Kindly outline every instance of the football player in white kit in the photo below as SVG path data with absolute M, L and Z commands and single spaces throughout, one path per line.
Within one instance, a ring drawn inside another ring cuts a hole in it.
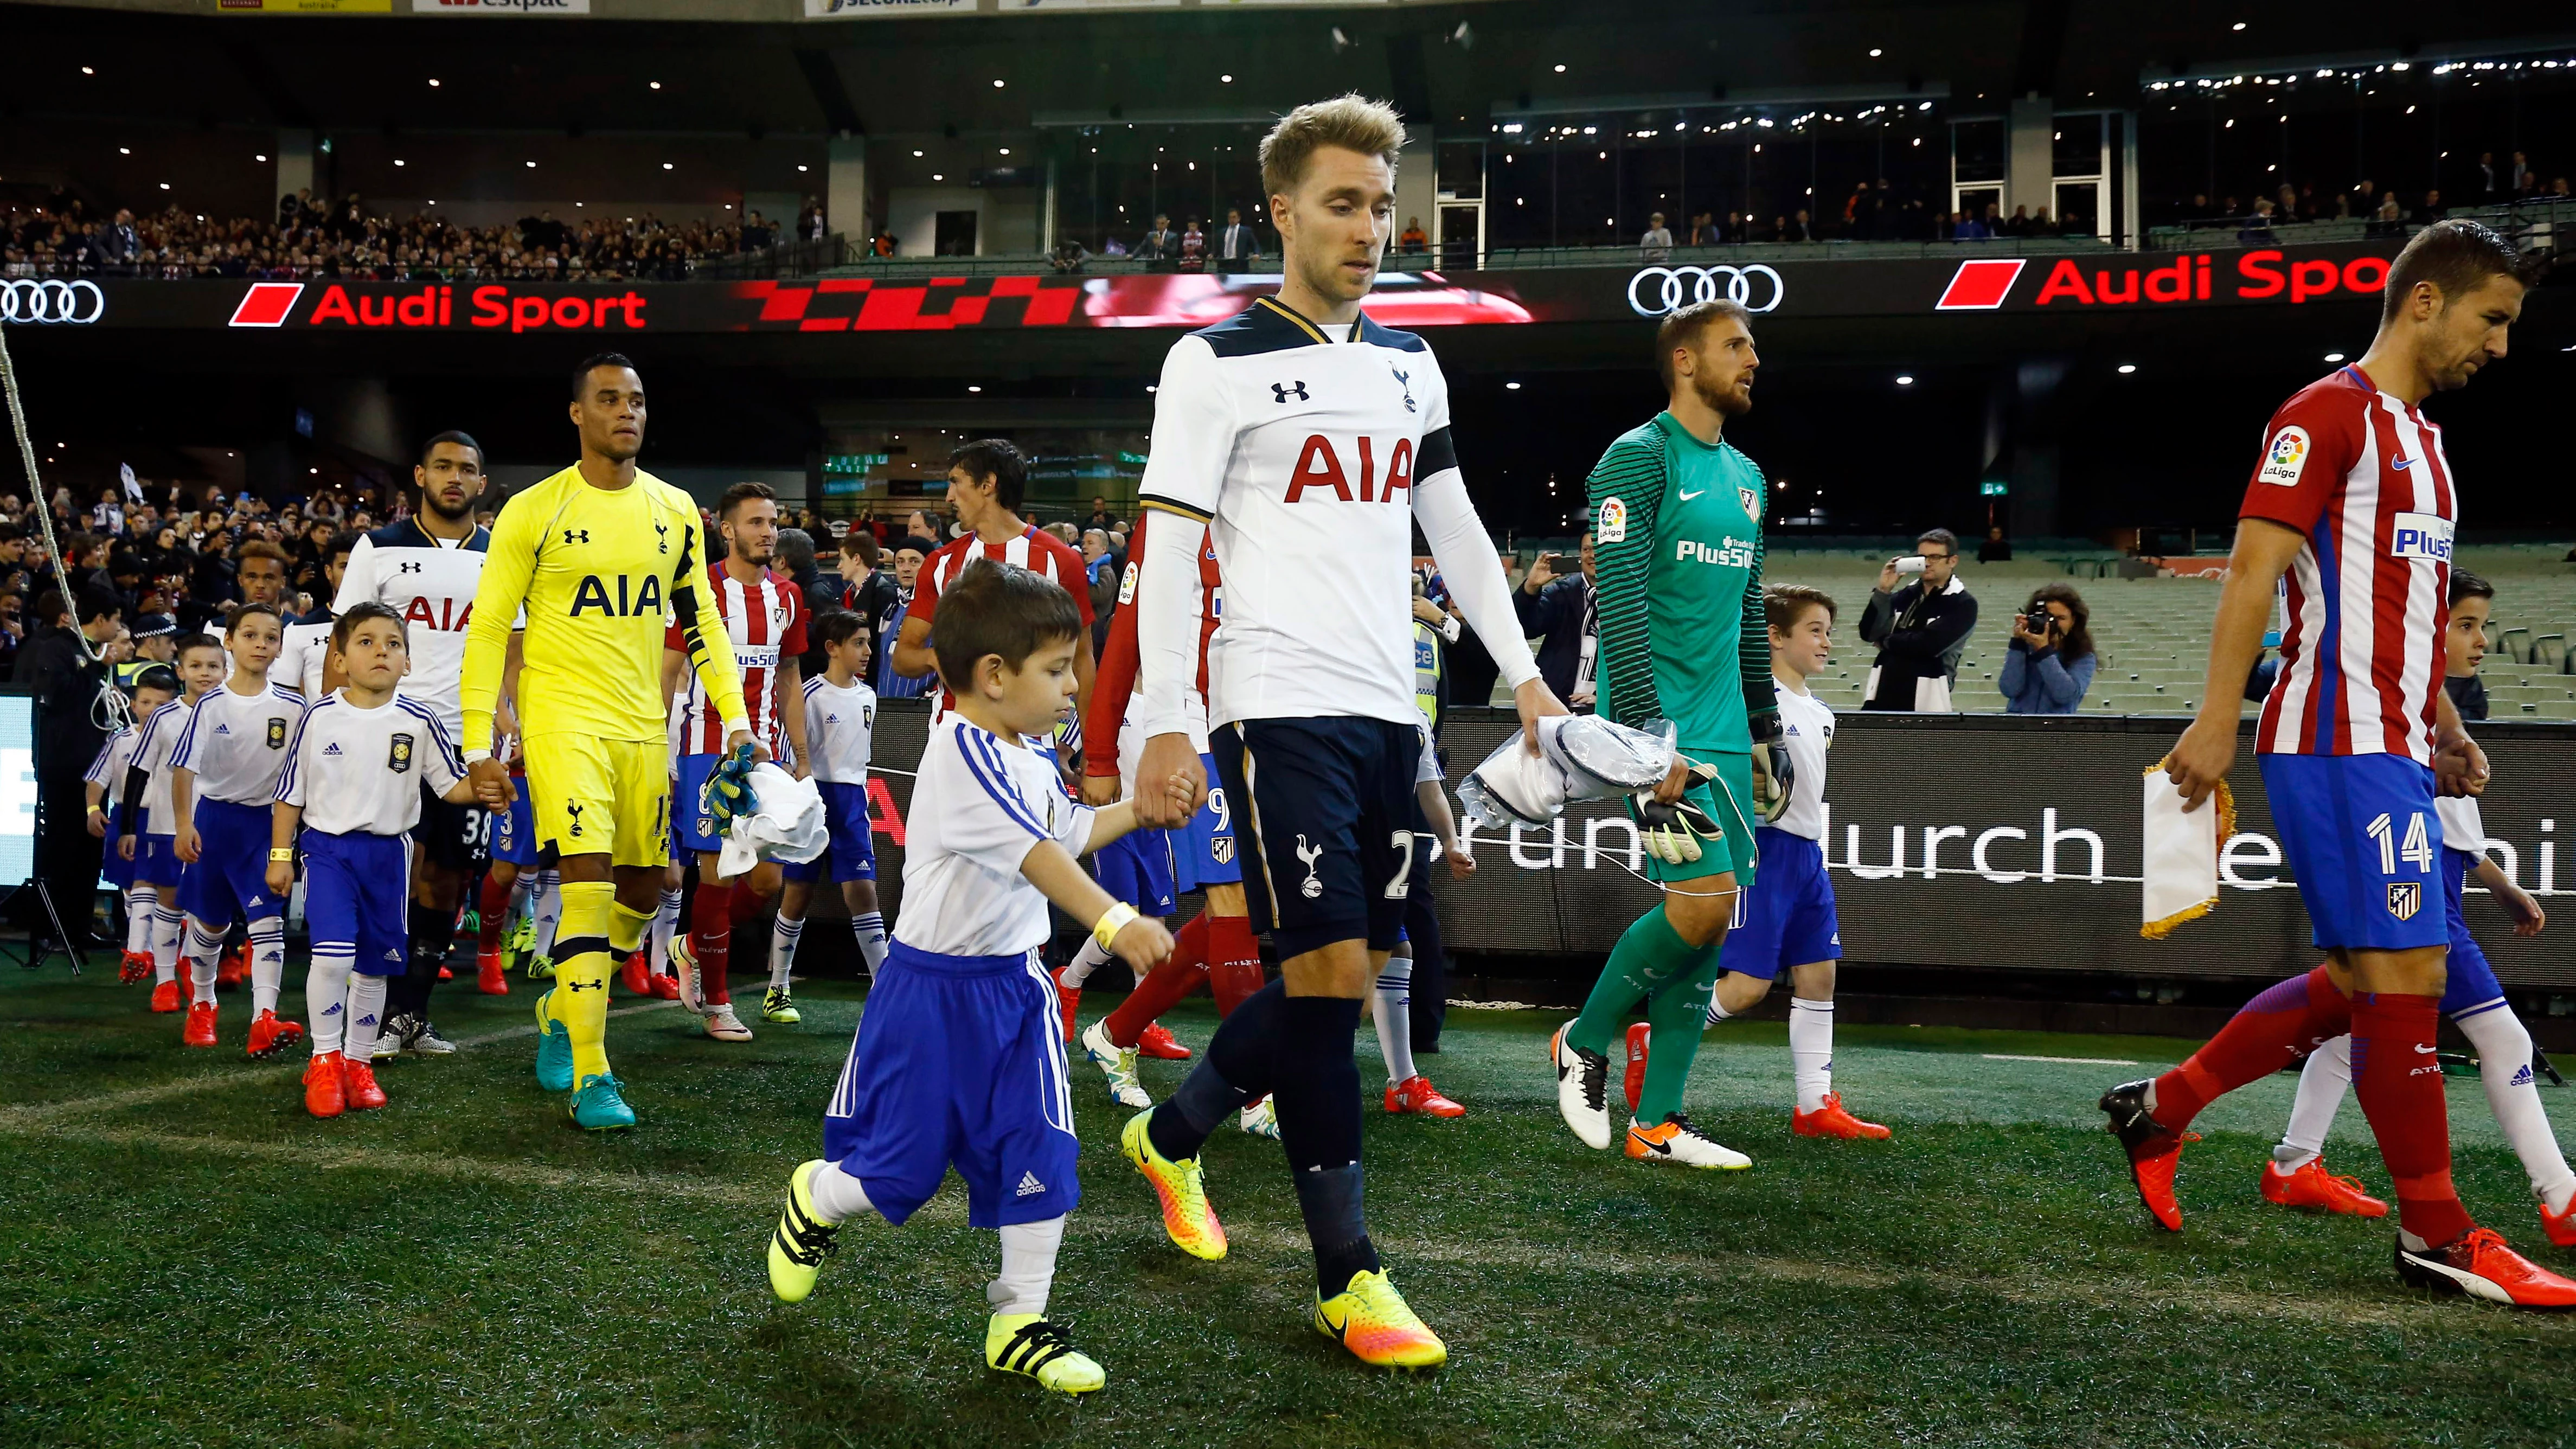
M 344 532 L 332 536 L 326 551 L 322 576 L 328 591 L 312 612 L 289 621 L 284 628 L 279 656 L 269 672 L 279 682 L 299 690 L 309 701 L 318 701 L 328 693 L 323 684 L 330 654 L 335 616 L 334 602 L 360 535 Z
M 1390 106 L 1351 95 L 1291 111 L 1261 143 L 1262 176 L 1286 261 L 1281 292 L 1173 344 L 1162 371 L 1141 506 L 1157 511 L 1137 598 L 1143 779 L 1205 778 L 1189 736 L 1183 688 L 1195 675 L 1202 539 L 1213 539 L 1225 591 L 1224 617 L 1209 646 L 1209 740 L 1234 817 L 1254 926 L 1271 931 L 1284 973 L 1227 1017 L 1176 1095 L 1126 1125 L 1121 1146 L 1157 1190 L 1168 1235 L 1194 1257 L 1221 1258 L 1225 1236 L 1205 1198 L 1197 1156 L 1205 1138 L 1255 1096 L 1269 1092 L 1317 1265 L 1312 1324 L 1373 1366 L 1430 1367 L 1446 1361 L 1446 1346 L 1411 1310 L 1382 1269 L 1362 1216 L 1360 1084 L 1352 1046 L 1362 1003 L 1397 941 L 1412 862 L 1413 780 L 1420 752 L 1411 613 L 1412 530 L 1418 522 L 1469 623 L 1492 651 L 1527 727 L 1565 708 L 1540 679 L 1513 613 L 1507 582 L 1455 462 L 1444 377 L 1424 341 L 1376 324 L 1361 312 L 1390 234 L 1402 123 Z M 1150 793 L 1137 800 L 1141 825 L 1175 828 L 1193 813 Z
M 397 687 L 402 695 L 431 707 L 453 739 L 462 737 L 461 682 L 467 628 L 489 543 L 489 531 L 475 522 L 475 509 L 486 488 L 482 448 L 468 434 L 448 430 L 426 440 L 412 478 L 418 505 L 413 515 L 358 539 L 337 590 L 332 611 L 342 615 L 362 601 L 382 602 L 405 621 L 410 671 Z M 490 813 L 473 804 L 454 804 L 424 792 L 412 856 L 409 960 L 401 977 L 390 984 L 379 1054 L 445 1054 L 455 1050 L 431 1025 L 427 1004 L 454 935 L 465 887 L 489 862 Z M 516 733 L 506 700 L 500 707 L 499 734 Z M 345 680 L 326 670 L 325 687 L 336 690 Z

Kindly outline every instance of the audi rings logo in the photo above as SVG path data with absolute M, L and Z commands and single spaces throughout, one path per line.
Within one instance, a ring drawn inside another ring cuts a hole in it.
M 103 291 L 94 281 L 50 279 L 36 280 L 14 279 L 0 283 L 0 322 L 31 324 L 62 324 L 85 325 L 100 321 L 106 305 Z
M 1786 296 L 1783 280 L 1773 268 L 1759 263 L 1741 267 L 1723 264 L 1714 266 L 1647 267 L 1634 275 L 1627 287 L 1627 299 L 1634 312 L 1643 317 L 1659 317 L 1686 305 L 1726 299 L 1754 313 L 1766 313 L 1777 308 Z

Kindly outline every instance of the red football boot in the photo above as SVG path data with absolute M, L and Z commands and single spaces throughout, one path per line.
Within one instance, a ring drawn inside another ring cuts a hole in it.
M 1066 986 L 1063 980 L 1064 968 L 1060 967 L 1052 973 L 1063 1025 L 1065 1043 L 1070 1044 L 1076 1040 L 1076 1013 L 1080 996 L 1080 986 Z
M 2172 1187 L 2181 1145 L 2198 1139 L 2198 1133 L 2173 1133 L 2155 1121 L 2143 1102 L 2151 1081 L 2143 1080 L 2119 1085 L 2104 1094 L 2097 1105 L 2110 1117 L 2107 1129 L 2119 1138 L 2129 1160 L 2134 1185 L 2155 1223 L 2166 1231 L 2181 1231 L 2181 1212 Z
M 2261 1174 L 2261 1196 L 2275 1205 L 2367 1218 L 2385 1217 L 2390 1209 L 2386 1202 L 2366 1194 L 2358 1177 L 2329 1175 L 2320 1158 L 2310 1160 L 2294 1171 L 2283 1173 L 2276 1164 L 2267 1164 Z
M 503 953 L 497 948 L 487 951 L 477 951 L 477 986 L 480 993 L 490 995 L 509 995 L 508 975 Z
M 351 1061 L 345 1064 L 342 1075 L 347 1106 L 352 1110 L 370 1110 L 386 1106 L 387 1098 L 377 1081 L 370 1062 Z
M 1177 1041 L 1170 1031 L 1158 1022 L 1150 1022 L 1139 1034 L 1138 1051 L 1140 1056 L 1162 1060 L 1189 1060 L 1193 1055 L 1191 1050 Z
M 2552 1214 L 2544 1202 L 2538 1206 L 2545 1233 L 2551 1243 L 2562 1248 L 2576 1248 L 2576 1200 L 2571 1200 L 2568 1210 Z
M 174 1013 L 184 1010 L 187 1004 L 180 982 L 174 979 L 157 983 L 153 990 L 150 1001 L 150 1010 L 155 1013 Z
M 150 953 L 129 950 L 122 953 L 120 960 L 119 979 L 122 984 L 137 984 L 152 979 L 154 972 L 154 962 Z
M 1623 1084 L 1626 1098 L 1633 1118 L 1640 1102 L 1647 1064 L 1651 1027 L 1647 1022 L 1630 1024 L 1625 1035 L 1627 1061 Z
M 301 1076 L 305 1092 L 304 1102 L 309 1114 L 317 1118 L 340 1116 L 346 1106 L 343 1077 L 344 1058 L 341 1052 L 316 1053 Z
M 273 1010 L 263 1010 L 258 1013 L 250 1030 L 246 1054 L 253 1059 L 264 1059 L 275 1056 L 305 1039 L 305 1031 L 299 1023 L 278 1018 Z
M 242 946 L 219 955 L 216 987 L 221 990 L 237 989 L 246 978 L 248 971 L 248 946 L 246 941 Z
M 655 973 L 649 977 L 650 995 L 659 1000 L 678 1000 L 680 996 L 679 984 L 676 976 L 668 973 Z
M 438 971 L 437 980 L 443 982 L 453 980 L 453 971 L 449 966 L 442 964 Z
M 2474 1229 L 2451 1244 L 2417 1253 L 2405 1249 L 2401 1237 L 2394 1256 L 2401 1281 L 2437 1292 L 2460 1294 L 2523 1308 L 2559 1311 L 2576 1309 L 2576 1282 L 2541 1268 L 2509 1249 L 2501 1235 L 2490 1229 Z
M 1883 1125 L 1862 1121 L 1843 1108 L 1840 1093 L 1827 1093 L 1820 1108 L 1812 1112 L 1793 1109 L 1793 1133 L 1797 1136 L 1854 1140 L 1876 1140 L 1889 1138 L 1891 1130 Z
M 189 1004 L 183 1026 L 183 1046 L 211 1048 L 217 1045 L 217 1010 L 215 1004 L 210 1001 Z
M 1446 1118 L 1463 1116 L 1466 1110 L 1462 1105 L 1440 1093 L 1424 1076 L 1417 1074 L 1386 1089 L 1385 1108 L 1389 1114 L 1415 1114 Z
M 650 996 L 654 994 L 648 969 L 645 953 L 639 949 L 629 954 L 621 969 L 620 981 L 628 993 L 638 996 Z

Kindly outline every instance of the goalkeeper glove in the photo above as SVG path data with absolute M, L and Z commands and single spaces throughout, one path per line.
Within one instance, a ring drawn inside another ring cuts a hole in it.
M 1763 824 L 1775 824 L 1788 808 L 1794 787 L 1794 768 L 1785 743 L 1785 724 L 1778 712 L 1755 716 L 1751 722 L 1752 739 L 1751 754 L 1755 813 Z
M 1703 855 L 1700 840 L 1723 838 L 1723 829 L 1709 813 L 1686 796 L 1670 804 L 1657 801 L 1650 790 L 1635 795 L 1641 839 L 1646 852 L 1670 866 L 1698 861 Z M 1690 778 L 1685 790 L 1699 787 L 1718 778 L 1717 767 L 1677 756 Z
M 735 818 L 755 813 L 757 805 L 749 780 L 754 751 L 752 744 L 743 743 L 721 756 L 701 791 L 701 809 L 712 821 L 714 835 L 724 835 Z

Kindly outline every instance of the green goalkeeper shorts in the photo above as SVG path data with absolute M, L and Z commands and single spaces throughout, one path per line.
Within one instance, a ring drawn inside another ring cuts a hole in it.
M 1685 796 L 1721 825 L 1722 838 L 1702 838 L 1700 860 L 1676 865 L 1668 864 L 1649 854 L 1643 859 L 1649 878 L 1661 884 L 1702 879 L 1733 871 L 1739 890 L 1751 887 L 1756 862 L 1750 753 L 1693 752 L 1690 757 L 1717 768 L 1716 779 L 1692 787 Z M 1638 820 L 1639 806 L 1632 796 L 1628 806 L 1632 822 Z

